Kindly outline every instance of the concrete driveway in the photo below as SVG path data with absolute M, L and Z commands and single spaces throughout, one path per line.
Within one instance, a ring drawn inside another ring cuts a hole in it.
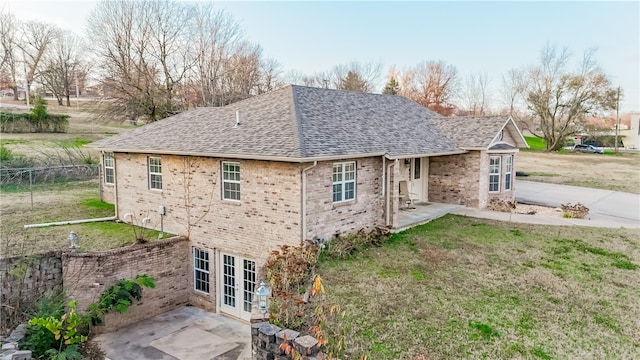
M 582 203 L 590 209 L 589 218 L 597 222 L 607 222 L 616 224 L 620 227 L 638 228 L 640 224 L 640 195 L 622 192 L 545 183 L 517 180 L 516 187 L 516 200 L 521 203 L 558 207 L 565 203 Z
M 97 336 L 95 340 L 110 360 L 203 360 L 207 359 L 230 360 L 251 360 L 251 334 L 250 325 L 193 307 L 183 307 L 121 329 L 112 333 L 108 333 Z

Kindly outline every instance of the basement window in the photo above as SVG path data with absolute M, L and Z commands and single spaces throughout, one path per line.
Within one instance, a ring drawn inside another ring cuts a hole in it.
M 205 250 L 194 248 L 194 290 L 205 293 L 209 294 L 209 253 Z

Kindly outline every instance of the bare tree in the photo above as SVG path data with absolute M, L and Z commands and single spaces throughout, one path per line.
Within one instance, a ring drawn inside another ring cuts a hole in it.
M 373 91 L 380 77 L 382 69 L 382 64 L 373 62 L 364 63 L 353 61 L 346 64 L 339 64 L 328 70 L 317 72 L 311 75 L 307 75 L 294 71 L 288 73 L 286 77 L 289 82 L 296 84 L 315 87 L 339 89 L 351 90 L 367 92 Z M 349 79 L 347 83 L 344 82 Z
M 476 74 L 471 74 L 466 78 L 461 95 L 462 104 L 464 107 L 463 112 L 467 115 L 481 116 L 487 114 L 489 111 L 490 96 L 491 96 L 489 89 L 489 80 L 486 73 L 480 73 Z
M 520 129 L 529 131 L 532 127 L 535 131 L 536 125 L 530 113 L 523 110 L 527 107 L 523 100 L 523 96 L 525 89 L 525 73 L 523 70 L 515 69 L 511 69 L 502 78 L 501 96 L 503 100 L 503 104 L 506 108 L 504 112 L 505 113 L 511 116 L 518 125 Z
M 457 69 L 452 65 L 447 64 L 442 61 L 425 61 L 412 68 L 406 70 L 401 73 L 400 80 L 401 83 L 400 94 L 413 100 L 436 112 L 446 116 L 451 115 L 455 108 L 451 102 L 455 96 L 458 89 Z
M 195 28 L 191 30 L 193 38 L 198 40 L 192 42 L 194 46 L 193 52 L 196 56 L 195 65 L 192 69 L 190 83 L 194 85 L 198 96 L 197 104 L 207 106 L 218 105 L 216 97 L 221 91 L 221 80 L 223 73 L 223 67 L 225 60 L 229 58 L 236 47 L 242 40 L 242 33 L 239 26 L 229 14 L 222 10 L 214 9 L 213 3 L 197 4 L 192 10 L 192 17 Z
M 173 93 L 189 68 L 187 40 L 184 29 L 189 15 L 182 4 L 171 1 L 158 1 L 142 0 L 133 2 L 120 0 L 99 2 L 89 18 L 89 23 L 101 25 L 88 27 L 89 39 L 99 59 L 99 67 L 102 72 L 103 84 L 110 96 L 116 100 L 115 104 L 130 117 L 135 118 L 142 116 L 151 122 L 161 119 L 174 112 Z
M 581 63 L 575 72 L 567 69 L 568 62 L 570 55 L 567 49 L 559 51 L 554 47 L 548 45 L 542 50 L 539 64 L 529 68 L 526 72 L 524 86 L 524 96 L 528 108 L 539 123 L 538 128 L 529 127 L 529 132 L 546 140 L 546 151 L 553 151 L 561 148 L 566 137 L 575 133 L 584 121 L 586 115 L 615 108 L 617 91 L 612 87 L 608 78 L 598 67 L 594 59 L 594 49 L 585 52 Z
M 18 64 L 17 51 L 18 32 L 20 25 L 19 21 L 11 14 L 7 10 L 6 12 L 4 5 L 0 11 L 0 56 L 3 56 L 0 60 L 0 82 L 13 90 L 14 100 L 18 100 L 18 87 L 17 82 Z
M 35 79 L 37 79 L 41 74 L 42 61 L 44 58 L 48 49 L 55 40 L 60 34 L 60 29 L 51 24 L 35 21 L 30 21 L 22 24 L 20 40 L 16 43 L 22 54 L 26 69 L 26 86 L 28 90 Z
M 42 73 L 42 78 L 44 86 L 56 97 L 59 105 L 63 105 L 63 100 L 66 100 L 66 106 L 71 106 L 70 98 L 72 85 L 77 87 L 79 73 L 82 73 L 81 58 L 84 47 L 81 39 L 73 34 L 61 34 L 58 38 L 54 40 L 49 52 L 45 57 L 43 62 L 44 66 Z

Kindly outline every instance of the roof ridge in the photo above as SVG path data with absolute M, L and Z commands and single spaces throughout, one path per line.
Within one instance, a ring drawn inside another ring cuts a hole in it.
M 291 88 L 292 103 L 293 111 L 293 119 L 296 131 L 297 131 L 297 138 L 299 142 L 300 157 L 306 157 L 307 153 L 306 144 L 303 137 L 302 121 L 300 117 L 300 113 L 299 111 L 297 91 L 296 90 L 299 86 L 293 84 L 288 86 Z

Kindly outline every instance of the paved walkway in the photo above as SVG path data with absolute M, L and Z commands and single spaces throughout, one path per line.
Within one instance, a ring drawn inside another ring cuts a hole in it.
M 513 222 L 554 225 L 572 225 L 617 228 L 640 228 L 640 195 L 615 191 L 586 188 L 571 186 L 518 180 L 516 184 L 516 200 L 521 203 L 557 207 L 565 203 L 582 203 L 590 209 L 588 219 L 573 219 L 505 213 L 469 208 L 461 208 L 451 213 L 467 216 Z
M 106 354 L 107 358 L 113 360 L 202 360 L 207 359 L 230 360 L 251 360 L 251 343 L 250 325 L 193 307 L 182 307 L 130 326 L 121 329 L 115 332 L 99 335 L 95 339 Z

